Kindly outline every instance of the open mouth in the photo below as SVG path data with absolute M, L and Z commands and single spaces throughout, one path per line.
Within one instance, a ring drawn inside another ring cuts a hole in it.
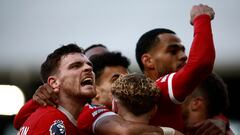
M 91 78 L 85 78 L 81 83 L 82 86 L 89 85 L 93 85 L 93 79 Z

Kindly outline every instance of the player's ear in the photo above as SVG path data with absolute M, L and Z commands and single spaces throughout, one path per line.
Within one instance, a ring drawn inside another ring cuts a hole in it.
M 190 103 L 190 109 L 193 111 L 198 111 L 198 110 L 203 108 L 204 106 L 203 107 L 204 103 L 203 100 L 204 102 L 203 97 L 196 97 L 193 99 L 192 100 Z
M 53 89 L 55 92 L 59 92 L 60 84 L 60 80 L 55 76 L 49 76 L 47 82 Z
M 151 111 L 151 117 L 154 117 L 157 112 L 158 106 L 156 105 L 154 105 L 153 109 Z
M 150 69 L 154 68 L 154 63 L 152 62 L 154 62 L 150 54 L 145 53 L 145 54 L 142 55 L 141 60 L 144 66 L 148 68 L 152 68 Z
M 112 111 L 116 113 L 118 112 L 118 104 L 116 99 L 114 98 L 112 98 Z

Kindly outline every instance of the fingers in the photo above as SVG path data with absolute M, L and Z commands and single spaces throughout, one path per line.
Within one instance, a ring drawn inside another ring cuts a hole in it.
M 198 5 L 196 5 L 192 7 L 190 14 L 191 19 L 190 20 L 192 25 L 194 20 L 197 16 L 205 14 L 210 16 L 211 19 L 213 19 L 215 15 L 215 13 L 213 9 L 213 8 L 210 7 L 206 5 L 200 4 Z
M 50 105 L 55 106 L 57 106 L 58 102 L 58 98 L 57 94 L 48 84 L 44 84 L 45 89 L 46 89 L 45 93 L 48 97 L 49 96 L 48 100 L 45 101 Z
M 53 102 L 50 100 L 43 99 L 42 94 L 41 96 L 37 95 L 34 95 L 33 98 L 33 100 L 37 102 L 42 106 L 50 105 L 54 107 L 56 107 L 59 105 L 55 104 L 55 102 Z
M 47 104 L 48 105 L 52 106 L 56 108 L 58 105 L 54 102 L 53 102 L 50 100 L 45 100 L 45 101 Z
M 46 93 L 44 93 L 50 97 L 48 98 L 52 98 L 51 99 L 56 105 L 58 102 L 58 98 L 57 94 L 48 84 L 44 84 L 45 90 L 46 88 Z
M 33 95 L 33 100 L 40 104 L 42 106 L 46 106 L 47 104 L 45 101 L 38 97 L 38 95 Z
M 39 87 L 36 91 L 33 96 L 33 100 L 35 100 L 37 102 L 41 105 L 46 106 L 47 104 L 45 101 L 46 97 L 42 92 L 41 88 L 42 90 L 43 88 L 43 86 L 39 86 Z
M 208 14 L 211 18 L 212 20 L 214 18 L 215 14 L 214 10 L 212 10 L 214 9 L 206 5 L 202 5 L 201 7 L 203 11 L 202 10 L 202 14 Z
M 50 105 L 56 107 L 57 107 L 58 99 L 57 95 L 56 94 L 53 90 L 48 84 L 43 84 L 45 85 L 41 85 L 36 91 L 33 96 L 33 100 L 34 100 L 39 103 L 39 104 L 43 106 Z

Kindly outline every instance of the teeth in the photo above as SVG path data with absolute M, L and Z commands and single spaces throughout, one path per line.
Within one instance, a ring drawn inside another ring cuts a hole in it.
M 92 81 L 92 78 L 86 78 L 82 81 Z
M 88 77 L 88 78 L 83 79 L 81 83 L 83 85 L 92 85 L 93 83 L 93 78 Z

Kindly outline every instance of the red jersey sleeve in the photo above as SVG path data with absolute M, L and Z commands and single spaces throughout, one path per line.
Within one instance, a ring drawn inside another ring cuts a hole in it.
M 30 100 L 22 107 L 18 113 L 14 118 L 14 120 L 13 124 L 15 129 L 19 130 L 20 128 L 31 114 L 37 110 L 38 107 L 39 109 L 40 105 L 38 103 L 31 99 L 32 100 Z
M 194 21 L 194 37 L 190 51 L 188 61 L 184 67 L 175 73 L 170 74 L 163 77 L 162 77 L 156 81 L 157 86 L 159 87 L 163 94 L 168 95 L 172 102 L 177 103 L 181 103 L 185 98 L 187 96 L 193 91 L 195 87 L 211 73 L 213 68 L 215 57 L 215 51 L 210 21 L 211 21 L 210 17 L 207 15 L 201 15 L 197 17 L 196 17 Z
M 92 105 L 88 104 L 86 105 L 85 105 L 82 111 L 79 116 L 78 121 L 78 125 L 79 133 L 86 134 L 92 134 L 94 133 L 94 129 L 95 125 L 99 119 L 105 116 L 112 115 L 116 115 L 115 113 L 110 111 L 107 107 L 100 105 Z

